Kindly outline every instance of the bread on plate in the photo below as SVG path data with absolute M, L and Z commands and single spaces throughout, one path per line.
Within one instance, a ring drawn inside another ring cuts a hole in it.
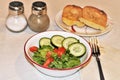
M 105 30 L 107 26 L 107 15 L 104 11 L 92 6 L 86 6 L 82 8 L 80 6 L 72 5 L 68 5 L 64 7 L 62 14 L 62 19 L 63 23 L 64 23 L 69 26 L 75 25 L 79 27 L 82 27 L 86 25 L 94 29 L 103 30 Z
M 107 23 L 107 15 L 104 11 L 92 6 L 85 6 L 83 9 L 83 14 L 81 18 L 79 18 L 81 22 L 85 23 L 86 25 L 95 29 L 105 30 L 105 29 L 107 26 L 106 27 Z
M 64 7 L 62 15 L 62 20 L 66 25 L 70 26 L 75 25 L 79 27 L 83 27 L 85 24 L 79 21 L 79 18 L 83 17 L 82 16 L 82 8 L 78 6 L 74 5 L 68 5 Z

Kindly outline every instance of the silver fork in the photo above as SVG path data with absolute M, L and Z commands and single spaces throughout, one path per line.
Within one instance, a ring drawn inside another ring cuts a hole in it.
M 101 63 L 99 57 L 100 53 L 100 49 L 99 49 L 97 37 L 91 37 L 90 39 L 90 43 L 92 50 L 92 54 L 96 59 L 98 66 L 100 76 L 100 80 L 105 80 L 104 75 L 102 69 Z

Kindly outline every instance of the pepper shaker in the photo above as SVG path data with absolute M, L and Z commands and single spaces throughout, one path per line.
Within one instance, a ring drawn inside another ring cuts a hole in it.
M 27 25 L 27 21 L 25 16 L 24 15 L 24 6 L 22 2 L 18 1 L 13 1 L 9 3 L 9 13 L 6 20 L 6 26 L 10 31 L 15 32 L 19 32 L 23 31 L 26 27 Z
M 31 9 L 32 13 L 29 17 L 28 20 L 28 22 L 29 26 L 32 31 L 37 32 L 42 32 L 47 30 L 49 26 L 50 21 L 48 16 L 47 13 L 47 6 L 45 2 L 39 1 L 35 1 L 37 2 L 33 2 L 32 5 L 32 11 Z

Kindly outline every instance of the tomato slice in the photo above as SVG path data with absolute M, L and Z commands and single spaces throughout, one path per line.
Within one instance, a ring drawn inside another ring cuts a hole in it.
M 64 54 L 65 54 L 66 50 L 64 47 L 59 47 L 58 49 L 56 48 L 55 47 L 54 52 L 58 54 L 59 58 L 60 57 Z
M 58 56 L 60 57 L 64 54 L 65 54 L 66 49 L 63 47 L 59 47 L 58 50 Z
M 28 49 L 32 52 L 38 51 L 38 47 L 34 46 L 33 46 Z
M 47 59 L 43 65 L 44 67 L 48 67 L 50 63 L 54 61 L 55 60 L 51 57 L 47 58 Z
M 53 51 L 56 53 L 58 52 L 58 49 L 56 48 L 55 47 Z
M 59 51 L 63 53 L 65 53 L 66 49 L 63 47 L 59 47 L 58 50 Z
M 51 57 L 52 54 L 49 50 L 46 55 L 46 59 L 47 58 Z

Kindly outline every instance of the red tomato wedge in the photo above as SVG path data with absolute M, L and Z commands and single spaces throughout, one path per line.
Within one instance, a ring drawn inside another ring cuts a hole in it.
M 55 47 L 54 52 L 58 54 L 59 58 L 60 57 L 64 54 L 65 54 L 66 50 L 64 47 L 59 47 L 58 49 L 56 48 Z
M 46 59 L 47 58 L 51 57 L 52 54 L 49 50 L 46 55 Z
M 42 65 L 45 67 L 48 67 L 50 63 L 54 61 L 54 59 L 50 57 L 45 61 L 46 62 Z
M 38 47 L 34 46 L 33 46 L 28 49 L 32 52 L 38 51 Z

